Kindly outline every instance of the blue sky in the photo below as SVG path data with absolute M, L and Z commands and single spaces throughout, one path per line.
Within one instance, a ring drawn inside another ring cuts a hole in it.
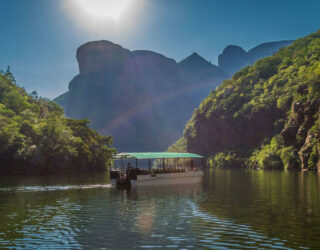
M 131 50 L 140 49 L 146 49 L 158 52 L 179 61 L 196 51 L 206 59 L 216 64 L 218 55 L 227 45 L 232 44 L 240 45 L 245 49 L 249 49 L 261 43 L 271 41 L 294 39 L 304 36 L 320 28 L 320 1 L 312 0 L 188 0 L 133 0 L 131 7 L 118 19 L 119 24 L 109 23 L 104 22 L 102 27 L 101 23 L 93 22 L 85 15 L 66 3 L 74 0 L 0 0 L 0 68 L 5 69 L 10 65 L 19 85 L 25 87 L 28 92 L 35 90 L 44 97 L 53 98 L 66 91 L 70 81 L 78 72 L 78 67 L 75 56 L 77 47 L 88 41 L 105 39 L 119 44 Z

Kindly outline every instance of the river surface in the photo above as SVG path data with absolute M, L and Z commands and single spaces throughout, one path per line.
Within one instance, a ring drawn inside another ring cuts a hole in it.
M 190 249 L 207 248 L 222 249 L 227 248 L 306 249 L 320 249 L 320 174 L 316 172 L 274 171 L 252 170 L 220 170 L 206 171 L 202 184 L 186 186 L 173 185 L 166 187 L 157 187 L 132 190 L 119 190 L 112 188 L 107 174 L 74 176 L 70 177 L 8 177 L 0 179 L 0 248 L 29 248 L 44 249 L 51 248 L 64 249 L 99 248 L 103 249 L 154 248 L 169 248 Z

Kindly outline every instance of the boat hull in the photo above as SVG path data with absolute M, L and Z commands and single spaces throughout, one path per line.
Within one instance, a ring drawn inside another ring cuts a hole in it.
M 199 183 L 202 181 L 203 171 L 191 171 L 193 172 L 172 173 L 168 173 L 152 175 L 139 175 L 137 176 L 137 180 L 130 180 L 131 185 L 132 187 L 139 186 L 159 185 L 163 185 L 184 184 L 192 184 Z

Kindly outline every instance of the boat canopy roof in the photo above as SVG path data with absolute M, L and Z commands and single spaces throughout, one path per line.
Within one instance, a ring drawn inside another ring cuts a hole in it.
M 116 154 L 114 159 L 125 159 L 129 158 L 144 159 L 160 159 L 179 158 L 202 158 L 203 156 L 197 154 L 189 153 L 168 152 L 138 152 L 140 153 L 132 152 L 126 152 L 124 153 L 120 153 Z

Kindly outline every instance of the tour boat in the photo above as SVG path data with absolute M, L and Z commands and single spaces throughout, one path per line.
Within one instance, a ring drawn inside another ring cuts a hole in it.
M 187 184 L 201 183 L 203 173 L 202 169 L 203 165 L 203 157 L 197 154 L 189 153 L 161 152 L 149 152 L 147 153 L 120 153 L 115 155 L 114 160 L 115 163 L 110 172 L 111 185 L 115 186 L 119 186 L 128 188 L 133 187 L 156 185 Z

